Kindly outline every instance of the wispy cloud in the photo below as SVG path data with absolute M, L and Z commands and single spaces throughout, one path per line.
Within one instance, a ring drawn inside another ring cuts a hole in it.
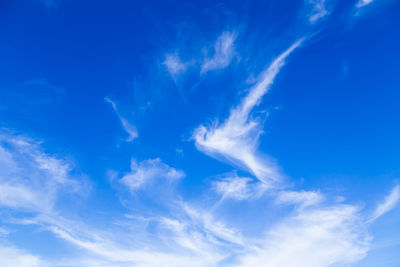
M 343 205 L 326 208 L 320 208 L 303 211 L 299 214 L 288 218 L 279 223 L 268 232 L 260 245 L 253 249 L 242 257 L 238 266 L 244 267 L 257 266 L 292 266 L 307 267 L 340 266 L 352 263 L 364 257 L 369 249 L 369 237 L 365 233 L 356 207 Z
M 73 172 L 74 166 L 72 162 L 64 158 L 57 155 L 46 153 L 43 148 L 40 142 L 25 136 L 19 135 L 5 130 L 0 132 L 0 209 L 3 211 L 7 210 L 9 215 L 2 218 L 2 222 L 21 224 L 36 224 L 35 216 L 49 216 L 57 212 L 57 202 L 61 197 L 73 193 L 81 192 L 84 185 Z M 0 265 L 7 267 L 18 266 L 27 267 L 54 266 L 40 257 L 20 249 L 5 241 L 8 236 L 1 236 L 0 241 Z M 2 235 L 9 233 L 2 228 Z M 18 215 L 18 219 L 14 218 L 12 214 Z
M 359 0 L 356 5 L 357 8 L 360 8 L 370 4 L 373 3 L 373 0 Z
M 208 213 L 203 211 L 199 211 L 188 205 L 184 203 L 183 205 L 183 209 L 190 218 L 196 225 L 199 224 L 202 230 L 207 233 L 214 236 L 220 240 L 233 244 L 241 245 L 245 245 L 245 241 L 240 231 L 231 227 L 229 227 L 224 223 L 220 221 L 214 219 L 211 213 Z
M 386 213 L 393 209 L 398 202 L 400 198 L 400 185 L 396 185 L 392 190 L 389 195 L 386 196 L 383 202 L 379 204 L 373 213 L 369 221 L 373 221 L 380 217 Z
M 309 16 L 309 21 L 310 23 L 314 23 L 329 14 L 328 10 L 326 8 L 326 1 L 324 0 L 308 0 L 308 4 L 312 6 L 312 8 L 311 12 Z
M 193 266 L 203 267 L 208 266 L 214 266 L 227 256 L 221 251 L 221 243 L 218 239 L 225 240 L 229 242 L 239 242 L 240 234 L 227 227 L 222 223 L 213 219 L 210 215 L 201 213 L 186 205 L 177 211 L 173 217 L 157 217 L 149 219 L 157 232 L 147 233 L 132 230 L 135 222 L 129 221 L 117 228 L 102 229 L 100 230 L 75 220 L 71 221 L 54 214 L 36 217 L 31 223 L 39 225 L 61 239 L 85 251 L 80 251 L 79 256 L 68 261 L 62 260 L 51 266 L 77 266 L 79 262 L 88 262 L 92 266 L 140 266 L 144 267 L 163 266 L 172 266 L 176 267 Z
M 33 255 L 28 253 L 24 251 L 11 246 L 10 245 L 6 246 L 0 245 L 0 265 L 3 267 L 16 267 L 14 266 L 23 267 L 37 267 L 48 266 L 46 263 L 41 260 L 39 256 Z
M 213 190 L 221 195 L 223 199 L 231 199 L 242 200 L 250 198 L 255 198 L 259 197 L 263 193 L 265 189 L 262 184 L 254 183 L 252 178 L 244 177 L 232 176 L 234 177 L 226 177 L 213 182 L 212 184 Z
M 259 137 L 262 133 L 262 127 L 257 119 L 249 117 L 251 112 L 260 102 L 264 94 L 268 91 L 280 69 L 284 64 L 286 58 L 302 43 L 301 39 L 292 45 L 272 62 L 270 66 L 261 74 L 258 82 L 250 89 L 248 94 L 237 107 L 233 108 L 229 116 L 222 124 L 214 123 L 214 125 L 207 127 L 202 125 L 197 128 L 193 135 L 197 148 L 206 153 L 212 156 L 229 160 L 238 165 L 244 167 L 265 184 L 271 184 L 280 180 L 281 175 L 273 162 L 265 157 L 256 154 Z
M 236 37 L 236 33 L 232 32 L 223 32 L 218 38 L 214 46 L 214 52 L 213 56 L 204 60 L 201 66 L 201 74 L 209 71 L 214 70 L 222 69 L 228 66 L 232 60 L 235 54 L 234 44 Z
M 138 137 L 138 133 L 136 127 L 129 122 L 126 118 L 121 115 L 115 102 L 109 98 L 105 96 L 104 100 L 111 105 L 113 109 L 119 118 L 122 125 L 124 129 L 129 136 L 126 140 L 127 142 L 131 142 L 132 141 Z
M 132 192 L 140 188 L 145 185 L 153 182 L 158 179 L 172 180 L 176 180 L 184 177 L 185 176 L 184 172 L 171 167 L 164 163 L 158 158 L 154 159 L 149 159 L 138 163 L 134 160 L 131 161 L 131 168 L 130 172 L 124 175 L 120 180 L 120 182 L 128 187 Z
M 38 257 L 17 249 L 0 247 L 0 254 L 7 253 L 0 261 L 5 267 L 21 260 L 20 266 L 75 266 L 79 265 L 92 266 L 139 266 L 143 267 L 166 266 L 182 267 L 187 266 L 231 266 L 236 267 L 259 266 L 303 266 L 320 267 L 338 264 L 349 264 L 363 258 L 369 249 L 370 240 L 365 230 L 365 221 L 356 206 L 340 204 L 328 206 L 320 205 L 324 197 L 319 193 L 311 191 L 281 191 L 276 196 L 277 209 L 281 204 L 291 204 L 302 207 L 290 212 L 270 227 L 266 227 L 259 232 L 257 238 L 246 236 L 246 228 L 235 228 L 225 220 L 216 218 L 214 209 L 206 206 L 199 208 L 181 200 L 176 195 L 162 200 L 168 215 L 161 215 L 155 212 L 152 217 L 146 218 L 145 230 L 136 229 L 136 219 L 114 222 L 111 218 L 109 226 L 100 229 L 91 224 L 86 224 L 79 219 L 66 219 L 59 210 L 48 208 L 33 198 L 27 199 L 20 193 L 21 197 L 14 196 L 9 199 L 20 199 L 21 203 L 11 204 L 10 200 L 0 202 L 1 205 L 17 211 L 28 209 L 36 214 L 26 219 L 19 219 L 19 223 L 34 225 L 46 230 L 58 238 L 67 242 L 80 249 L 79 254 L 68 259 L 62 259 L 56 263 L 44 261 Z M 40 191 L 46 201 L 55 199 L 46 197 L 46 190 L 36 188 L 37 185 L 46 188 L 48 181 L 56 181 L 57 186 L 66 186 L 70 183 L 69 170 L 62 159 L 44 153 L 37 142 L 24 138 L 3 135 L 0 153 L 0 160 L 1 185 L 5 182 L 4 175 L 14 173 L 19 184 L 24 183 L 24 187 L 34 196 Z M 145 185 L 152 183 L 160 184 L 160 180 L 173 181 L 184 177 L 184 172 L 171 167 L 157 158 L 140 162 L 132 161 L 131 170 L 119 180 L 132 190 L 145 189 Z M 257 190 L 251 186 L 250 178 L 233 177 L 222 179 L 215 183 L 217 189 L 228 198 L 243 199 Z M 389 210 L 399 198 L 399 187 L 396 187 L 378 208 L 381 215 Z M 25 181 L 27 172 L 33 175 L 37 172 L 44 176 L 39 178 L 35 175 Z M 26 205 L 33 200 L 34 205 Z M 4 196 L 5 190 L 0 191 Z
M 79 183 L 75 180 L 71 178 L 70 172 L 72 169 L 72 164 L 65 160 L 45 153 L 41 149 L 38 143 L 28 138 L 20 136 L 15 136 L 5 133 L 0 133 L 0 205 L 12 208 L 16 208 L 31 211 L 39 211 L 43 212 L 51 210 L 58 195 L 59 191 L 76 191 L 79 187 Z
M 257 211 L 256 217 L 249 215 L 243 210 L 235 206 L 236 215 L 246 222 L 241 224 L 224 217 L 221 206 L 206 198 L 196 199 L 201 205 L 185 202 L 177 192 L 162 199 L 163 211 L 159 212 L 141 198 L 140 190 L 154 189 L 152 185 L 161 185 L 153 194 L 162 194 L 167 188 L 163 186 L 186 177 L 184 172 L 168 165 L 157 158 L 140 161 L 132 160 L 129 171 L 118 176 L 117 181 L 131 190 L 130 198 L 137 198 L 152 215 L 147 218 L 137 206 L 132 210 L 134 216 L 123 218 L 103 218 L 109 224 L 101 226 L 85 222 L 84 218 L 67 219 L 61 210 L 56 210 L 56 201 L 60 193 L 77 190 L 78 183 L 71 175 L 73 168 L 67 160 L 45 152 L 39 143 L 28 138 L 7 134 L 0 135 L 0 207 L 19 212 L 29 211 L 29 216 L 14 222 L 33 225 L 72 245 L 80 251 L 75 258 L 65 259 L 47 266 L 94 266 L 144 267 L 165 266 L 182 267 L 186 266 L 211 267 L 289 266 L 320 267 L 348 265 L 364 257 L 370 248 L 370 238 L 367 233 L 368 221 L 372 222 L 393 208 L 400 198 L 400 187 L 396 186 L 375 211 L 370 220 L 365 218 L 357 205 L 327 204 L 327 197 L 318 191 L 275 190 L 269 195 L 269 199 L 257 202 L 257 198 L 269 188 L 281 183 L 283 175 L 274 161 L 258 151 L 259 138 L 262 133 L 262 122 L 254 113 L 254 109 L 259 105 L 280 71 L 289 55 L 303 43 L 302 39 L 293 44 L 281 54 L 264 70 L 239 104 L 231 109 L 229 116 L 221 124 L 217 121 L 210 126 L 201 125 L 192 133 L 197 149 L 218 159 L 227 160 L 249 172 L 248 177 L 227 176 L 212 182 L 212 190 L 222 196 L 221 200 L 236 200 L 253 199 L 252 207 Z M 225 32 L 216 40 L 213 54 L 206 58 L 200 66 L 202 73 L 227 67 L 235 56 L 235 33 Z M 0 245 L 0 266 L 46 266 L 39 257 L 13 247 Z M 181 60 L 178 53 L 167 55 L 163 64 L 174 79 L 186 72 L 189 64 Z M 109 98 L 105 98 L 117 114 L 123 127 L 129 136 L 127 142 L 138 137 L 137 129 L 119 111 L 116 103 Z M 328 14 L 324 0 L 308 0 L 315 7 L 309 19 L 312 24 Z M 265 214 L 266 201 L 271 201 L 271 212 Z M 262 226 L 252 234 L 255 219 Z M 279 218 L 269 218 L 278 213 Z
M 311 191 L 281 191 L 283 192 L 279 192 L 275 202 L 278 204 L 290 204 L 297 205 L 301 208 L 303 208 L 314 205 L 318 204 L 323 201 L 324 197 L 319 193 Z
M 191 64 L 190 62 L 183 62 L 180 58 L 177 52 L 174 53 L 166 55 L 163 64 L 167 69 L 172 78 L 176 81 L 178 77 L 186 71 Z

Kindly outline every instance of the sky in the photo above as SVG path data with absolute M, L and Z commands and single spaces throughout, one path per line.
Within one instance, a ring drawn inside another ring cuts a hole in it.
M 398 267 L 400 244 L 400 138 L 400 51 L 400 2 L 395 0 L 184 1 L 72 0 L 2 0 L 0 6 L 0 264 L 4 267 L 77 267 L 151 267 L 155 266 L 188 267 L 248 267 L 252 266 L 281 267 Z

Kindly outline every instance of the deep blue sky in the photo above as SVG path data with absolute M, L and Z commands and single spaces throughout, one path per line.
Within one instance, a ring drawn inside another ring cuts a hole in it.
M 400 104 L 400 2 L 392 0 L 354 1 L 329 0 L 255 1 L 145 1 L 4 0 L 0 2 L 0 169 L 0 210 L 4 215 L 0 223 L 0 255 L 8 255 L 1 266 L 15 266 L 16 261 L 28 256 L 27 266 L 167 266 L 185 266 L 185 258 L 201 266 L 254 266 L 260 262 L 274 266 L 388 266 L 400 266 L 394 253 L 400 248 L 399 209 L 396 205 L 399 196 Z M 304 40 L 286 56 L 263 93 L 248 114 L 239 112 L 246 122 L 236 121 L 234 114 L 263 80 L 273 61 L 298 40 Z M 325 223 L 322 215 L 337 223 L 310 237 L 298 233 Z M 317 256 L 309 262 L 313 246 L 334 256 Z M 161 259 L 157 263 L 139 254 L 144 246 L 147 254 Z M 298 244 L 298 251 L 287 250 L 283 241 Z M 308 250 L 302 247 L 303 240 L 312 240 Z M 274 246 L 281 247 L 282 254 L 275 257 Z M 230 239 L 233 232 L 244 239 L 240 241 Z M 263 252 L 258 254 L 250 250 L 257 245 Z M 324 233 L 336 235 L 337 241 L 326 237 Z M 291 265 L 288 258 L 306 265 Z M 256 125 L 253 130 L 245 130 L 248 123 Z M 336 246 L 352 251 L 345 255 Z M 297 240 L 290 234 L 292 230 L 300 236 Z M 198 132 L 203 124 L 206 136 Z

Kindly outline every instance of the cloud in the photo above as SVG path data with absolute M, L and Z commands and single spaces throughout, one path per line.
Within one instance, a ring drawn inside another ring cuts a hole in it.
M 309 16 L 309 21 L 310 23 L 314 23 L 316 22 L 327 15 L 328 13 L 328 12 L 325 5 L 327 1 L 323 0 L 308 0 L 308 4 L 312 6 L 312 10 Z
M 121 115 L 114 101 L 107 97 L 105 97 L 104 100 L 111 105 L 113 109 L 119 118 L 122 125 L 124 129 L 129 136 L 126 141 L 129 142 L 130 142 L 137 138 L 138 137 L 138 133 L 136 127 L 133 125 L 125 118 Z
M 184 177 L 185 175 L 183 171 L 175 169 L 162 162 L 158 157 L 154 159 L 149 159 L 138 163 L 134 160 L 131 161 L 131 168 L 130 172 L 124 175 L 120 180 L 120 182 L 128 187 L 132 192 L 142 187 L 147 184 L 159 179 L 172 180 L 176 180 Z
M 356 5 L 357 8 L 360 8 L 370 4 L 374 1 L 372 0 L 359 0 Z
M 183 209 L 190 218 L 192 220 L 191 223 L 196 225 L 200 225 L 201 229 L 209 235 L 211 235 L 220 240 L 232 244 L 241 245 L 245 245 L 245 240 L 240 231 L 236 229 L 229 227 L 224 223 L 220 221 L 218 221 L 213 218 L 212 214 L 207 212 L 199 211 L 188 205 L 183 202 Z
M 400 198 L 400 185 L 396 185 L 392 190 L 389 195 L 386 196 L 383 202 L 378 205 L 374 212 L 369 221 L 373 221 L 380 217 L 386 213 L 393 209 L 398 202 Z
M 38 224 L 52 233 L 57 237 L 79 248 L 84 249 L 87 253 L 80 252 L 78 258 L 73 258 L 66 262 L 62 260 L 60 266 L 77 266 L 79 262 L 91 262 L 92 266 L 98 266 L 95 264 L 102 264 L 99 266 L 140 266 L 144 267 L 171 266 L 177 267 L 192 266 L 213 266 L 225 257 L 221 252 L 214 236 L 218 235 L 228 239 L 234 233 L 217 221 L 208 218 L 206 222 L 200 219 L 201 215 L 190 210 L 193 219 L 184 219 L 161 217 L 149 219 L 157 231 L 153 233 L 138 231 L 132 231 L 135 227 L 132 221 L 122 224 L 120 228 L 113 228 L 99 230 L 92 226 L 83 224 L 78 221 L 70 221 L 56 215 L 48 216 L 39 216 L 34 223 Z M 207 228 L 201 228 L 202 223 L 213 223 Z M 181 210 L 176 213 L 175 217 L 188 213 Z M 231 238 L 238 239 L 237 235 Z M 154 238 L 149 238 L 150 233 Z
M 242 267 L 259 266 L 273 266 L 320 267 L 336 265 L 341 266 L 355 262 L 359 260 L 365 256 L 369 248 L 369 237 L 366 235 L 356 207 L 348 205 L 341 205 L 327 208 L 319 208 L 303 211 L 297 215 L 288 218 L 279 223 L 270 230 L 263 239 L 260 245 L 252 249 L 239 260 L 238 266 Z
M 182 267 L 187 266 L 227 266 L 236 267 L 259 266 L 294 266 L 321 267 L 336 264 L 349 264 L 358 260 L 365 256 L 370 246 L 370 240 L 365 230 L 365 223 L 356 206 L 340 204 L 326 207 L 320 205 L 324 197 L 318 193 L 311 191 L 282 191 L 277 194 L 276 204 L 292 204 L 301 206 L 301 209 L 295 209 L 274 224 L 259 231 L 256 238 L 246 235 L 247 227 L 252 227 L 252 223 L 246 225 L 242 228 L 231 227 L 229 220 L 217 219 L 213 210 L 208 207 L 198 208 L 186 202 L 179 201 L 177 205 L 170 205 L 180 199 L 175 195 L 163 200 L 168 216 L 162 216 L 155 211 L 152 218 L 145 218 L 147 222 L 143 228 L 138 228 L 135 220 L 117 221 L 110 220 L 107 227 L 99 229 L 94 224 L 86 224 L 78 219 L 70 220 L 63 217 L 60 211 L 41 207 L 41 201 L 30 209 L 38 214 L 32 218 L 20 220 L 20 223 L 35 225 L 50 232 L 57 237 L 81 249 L 77 255 L 53 264 L 47 263 L 48 266 L 139 266 L 143 267 L 166 266 Z M 8 166 L 0 169 L 2 185 L 4 174 L 17 173 L 22 178 L 27 171 L 33 176 L 26 181 L 16 180 L 35 197 L 21 197 L 17 204 L 11 204 L 10 200 L 1 202 L 3 206 L 18 210 L 25 209 L 28 201 L 36 202 L 36 195 L 39 191 L 47 202 L 47 191 L 36 187 L 46 188 L 45 181 L 57 181 L 57 186 L 68 186 L 70 168 L 59 158 L 44 153 L 38 144 L 26 138 L 3 135 L 0 150 L 1 167 Z M 152 182 L 159 183 L 160 179 L 171 181 L 183 178 L 185 173 L 169 166 L 157 158 L 138 162 L 132 161 L 130 172 L 119 180 L 132 190 L 136 190 Z M 249 197 L 251 191 L 255 191 L 249 178 L 229 177 L 215 182 L 216 187 L 231 198 Z M 17 249 L 5 250 L 0 245 L 0 256 L 3 252 L 22 262 L 18 266 L 47 266 L 40 258 Z M 387 199 L 398 198 L 399 189 L 397 186 L 386 199 L 384 203 L 393 203 Z M 35 170 L 29 162 L 42 172 L 40 178 L 36 177 Z M 12 266 L 6 261 L 11 258 L 3 257 L 4 266 Z M 393 205 L 384 204 L 380 210 L 388 211 L 385 207 Z M 269 219 L 264 217 L 264 223 L 268 225 Z M 246 221 L 252 222 L 253 218 L 246 218 Z M 16 192 L 22 196 L 25 192 Z M 7 199 L 19 199 L 15 196 Z
M 278 195 L 276 199 L 276 203 L 279 204 L 290 204 L 299 205 L 300 208 L 304 208 L 310 206 L 318 204 L 323 201 L 324 197 L 320 194 L 316 192 L 310 191 L 283 191 L 278 194 Z
M 266 188 L 262 184 L 256 183 L 252 183 L 253 179 L 245 177 L 239 177 L 235 176 L 233 177 L 227 177 L 213 182 L 212 185 L 214 191 L 222 195 L 222 199 L 231 199 L 242 200 L 250 198 L 256 198 L 262 195 Z
M 112 229 L 99 231 L 90 226 L 85 226 L 77 222 L 68 221 L 58 218 L 43 220 L 48 224 L 47 229 L 60 238 L 90 253 L 86 255 L 80 251 L 80 256 L 100 262 L 105 266 L 140 266 L 144 267 L 157 266 L 225 266 L 237 267 L 258 266 L 287 266 L 322 267 L 337 264 L 344 265 L 357 261 L 365 256 L 370 246 L 370 239 L 365 230 L 362 218 L 357 207 L 350 205 L 339 205 L 328 207 L 317 207 L 299 211 L 279 221 L 265 232 L 260 232 L 255 239 L 244 236 L 241 230 L 230 227 L 222 221 L 216 220 L 211 212 L 205 212 L 185 203 L 181 203 L 179 209 L 171 210 L 171 217 L 158 217 L 150 219 L 152 228 L 156 230 L 149 235 L 142 232 L 135 233 L 130 230 L 135 228 L 134 224 L 128 222 L 119 229 Z
M 4 245 L 0 245 L 0 265 L 3 267 L 16 267 L 14 266 L 23 267 L 36 267 L 49 266 L 43 262 L 38 256 L 30 254 L 22 250 L 13 247 L 9 245 L 5 246 Z
M 225 178 L 221 180 L 213 182 L 213 187 L 216 192 L 221 194 L 223 198 L 231 198 L 241 200 L 245 199 L 250 197 L 251 195 L 249 188 L 249 182 L 253 179 L 249 178 L 234 177 L 232 178 Z
M 44 152 L 39 143 L 26 138 L 7 135 L 0 135 L 0 205 L 18 211 L 28 210 L 37 213 L 31 218 L 21 219 L 20 223 L 31 224 L 47 230 L 57 237 L 80 249 L 77 257 L 50 266 L 133 266 L 139 267 L 170 266 L 197 266 L 201 267 L 224 266 L 236 267 L 259 266 L 288 266 L 321 267 L 350 264 L 364 257 L 370 248 L 370 239 L 365 228 L 367 225 L 357 206 L 341 204 L 327 206 L 324 202 L 325 196 L 315 191 L 279 191 L 271 193 L 273 205 L 266 215 L 264 200 L 253 204 L 257 212 L 256 216 L 248 217 L 245 210 L 237 208 L 234 215 L 245 221 L 247 225 L 231 226 L 235 221 L 224 218 L 223 212 L 217 213 L 212 205 L 201 199 L 204 207 L 199 208 L 181 200 L 178 194 L 162 199 L 166 212 L 159 212 L 143 200 L 145 208 L 149 210 L 153 217 L 145 217 L 136 206 L 133 212 L 137 219 L 106 218 L 108 225 L 85 224 L 83 219 L 67 220 L 60 211 L 54 209 L 58 194 L 62 191 L 75 188 L 76 182 L 71 177 L 72 166 L 64 159 Z M 232 108 L 229 117 L 221 123 L 217 122 L 208 127 L 201 125 L 194 131 L 193 138 L 198 149 L 216 158 L 230 161 L 252 173 L 260 181 L 254 182 L 252 178 L 235 176 L 223 178 L 213 182 L 213 190 L 222 195 L 222 199 L 232 199 L 241 200 L 255 197 L 263 193 L 266 188 L 280 182 L 283 176 L 273 161 L 257 151 L 259 138 L 262 133 L 262 122 L 252 113 L 272 85 L 276 76 L 284 65 L 286 59 L 303 41 L 299 40 L 280 55 L 262 73 L 238 106 Z M 141 161 L 131 160 L 130 172 L 123 174 L 118 181 L 134 192 L 149 185 L 175 181 L 185 177 L 185 173 L 162 162 L 159 158 Z M 203 62 L 202 72 L 224 68 L 230 64 L 235 53 L 233 44 L 236 37 L 230 33 L 223 33 L 217 40 L 214 55 Z M 0 244 L 0 265 L 11 266 L 43 266 L 40 258 L 15 248 L 3 248 Z M 398 185 L 375 210 L 372 221 L 392 209 L 399 199 Z M 172 54 L 164 63 L 171 75 L 179 75 L 185 72 L 187 67 L 177 56 Z M 114 101 L 105 98 L 117 114 L 131 141 L 137 137 L 137 129 L 121 116 Z M 316 9 L 315 22 L 326 14 L 323 6 Z M 254 233 L 248 234 L 254 229 L 255 221 L 263 226 Z M 137 221 L 143 219 L 143 228 L 137 227 Z M 155 190 L 154 194 L 162 194 L 162 190 Z M 281 216 L 277 219 L 271 217 L 277 213 Z M 282 210 L 282 205 L 288 205 L 289 209 Z M 317 5 L 325 1 L 312 1 Z M 13 263 L 6 261 L 14 257 Z
M 213 70 L 223 69 L 229 65 L 235 55 L 234 42 L 236 38 L 236 33 L 232 32 L 223 32 L 218 38 L 214 46 L 214 55 L 211 57 L 204 60 L 201 66 L 201 73 L 204 73 Z
M 0 133 L 0 205 L 5 207 L 21 209 L 28 211 L 36 211 L 45 212 L 51 210 L 55 202 L 60 191 L 67 192 L 73 192 L 79 189 L 80 185 L 77 181 L 73 179 L 70 173 L 72 169 L 72 164 L 64 159 L 43 152 L 38 142 L 36 142 L 26 137 L 19 136 L 15 136 L 5 133 Z
M 194 54 L 191 55 L 191 60 L 183 61 L 177 51 L 171 53 L 167 53 L 162 63 L 165 67 L 172 78 L 178 84 L 178 79 L 185 73 L 187 72 L 190 67 L 200 67 L 200 75 L 210 71 L 222 69 L 228 66 L 231 62 L 235 55 L 234 43 L 236 39 L 237 35 L 235 32 L 227 32 L 225 31 L 219 36 L 213 46 L 213 50 L 210 55 L 203 58 L 201 56 Z M 204 49 L 204 50 L 208 52 L 208 49 Z
M 244 167 L 264 183 L 271 185 L 281 179 L 281 175 L 273 162 L 265 157 L 261 156 L 256 153 L 259 137 L 262 133 L 262 127 L 257 119 L 250 116 L 252 111 L 260 102 L 263 96 L 268 90 L 273 83 L 274 79 L 285 62 L 285 59 L 302 43 L 301 39 L 292 45 L 272 62 L 268 68 L 262 72 L 258 81 L 250 90 L 247 96 L 243 99 L 239 105 L 231 110 L 230 115 L 222 124 L 215 122 L 212 126 L 208 127 L 202 125 L 195 129 L 193 136 L 197 148 L 205 153 L 215 157 L 226 159 L 240 166 Z
M 169 54 L 166 55 L 163 64 L 167 69 L 172 78 L 176 81 L 176 80 L 180 75 L 184 73 L 191 64 L 190 62 L 182 62 L 182 61 L 176 51 L 175 53 Z

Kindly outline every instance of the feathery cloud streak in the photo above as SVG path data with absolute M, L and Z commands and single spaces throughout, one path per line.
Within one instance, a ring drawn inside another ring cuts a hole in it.
M 73 166 L 67 161 L 47 154 L 42 151 L 38 143 L 28 138 L 20 136 L 15 136 L 5 133 L 0 133 L 0 205 L 11 208 L 15 208 L 30 211 L 34 211 L 47 212 L 51 210 L 55 202 L 60 191 L 69 192 L 76 191 L 79 187 L 79 183 L 71 178 L 70 172 Z
M 235 53 L 234 48 L 234 42 L 236 38 L 236 33 L 232 32 L 223 32 L 218 38 L 214 46 L 214 55 L 210 58 L 205 59 L 201 66 L 201 74 L 209 71 L 214 70 L 222 69 L 229 65 L 233 58 Z
M 312 9 L 311 13 L 309 17 L 309 21 L 310 23 L 314 23 L 316 22 L 327 15 L 328 15 L 328 12 L 325 5 L 326 0 L 308 0 L 308 2 L 311 6 L 312 4 Z
M 270 185 L 280 180 L 281 176 L 275 165 L 264 157 L 260 156 L 256 153 L 259 137 L 262 132 L 262 127 L 257 120 L 250 117 L 250 114 L 254 107 L 260 103 L 262 97 L 268 91 L 280 69 L 284 66 L 285 60 L 303 41 L 303 38 L 293 44 L 272 62 L 270 66 L 260 75 L 260 79 L 250 90 L 247 96 L 243 99 L 241 103 L 230 112 L 230 116 L 221 124 L 216 123 L 209 127 L 202 125 L 195 130 L 193 136 L 197 148 L 205 153 L 215 157 L 221 157 L 239 165 L 243 166 L 264 183 Z
M 398 202 L 400 198 L 400 185 L 396 185 L 392 190 L 389 195 L 386 196 L 383 202 L 378 205 L 370 219 L 370 221 L 373 221 L 380 217 L 386 213 L 393 209 Z
M 235 49 L 234 44 L 237 36 L 236 32 L 231 32 L 225 31 L 218 37 L 213 47 L 213 52 L 209 54 L 213 56 L 208 56 L 202 57 L 198 55 L 191 55 L 191 59 L 187 61 L 183 61 L 177 51 L 171 53 L 167 53 L 163 62 L 161 63 L 163 64 L 174 81 L 177 82 L 180 77 L 191 68 L 196 69 L 197 72 L 199 70 L 194 67 L 200 67 L 200 75 L 211 71 L 220 70 L 225 68 L 230 65 L 235 56 Z M 210 49 L 204 49 L 207 51 Z
M 369 237 L 365 234 L 363 223 L 360 219 L 356 207 L 349 205 L 340 205 L 327 208 L 320 208 L 302 211 L 297 215 L 286 219 L 279 223 L 268 232 L 262 242 L 262 245 L 254 249 L 241 258 L 239 267 L 261 266 L 312 267 L 324 267 L 331 266 L 335 264 L 346 265 L 357 261 L 364 257 L 369 249 Z
M 126 132 L 129 136 L 126 140 L 127 142 L 131 142 L 132 141 L 138 137 L 138 133 L 136 127 L 133 125 L 125 118 L 121 115 L 114 101 L 107 97 L 105 97 L 104 100 L 108 103 L 110 104 L 120 120 L 121 124 Z

